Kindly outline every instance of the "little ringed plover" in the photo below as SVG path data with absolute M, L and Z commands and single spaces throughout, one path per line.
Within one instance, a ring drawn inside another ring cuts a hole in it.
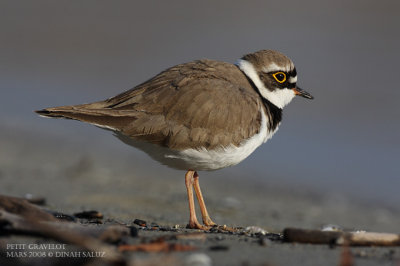
M 189 203 L 190 216 L 189 228 L 207 229 L 216 224 L 210 218 L 201 193 L 197 171 L 202 170 L 215 170 L 238 164 L 247 157 L 258 147 L 272 137 L 279 127 L 282 116 L 282 109 L 297 95 L 313 100 L 311 95 L 297 86 L 297 73 L 293 62 L 283 54 L 273 50 L 263 50 L 243 56 L 234 64 L 204 59 L 174 66 L 139 85 L 114 97 L 101 101 L 86 104 L 48 108 L 35 112 L 46 117 L 74 119 L 110 130 L 122 141 L 145 152 L 151 157 L 163 164 L 176 169 L 186 170 L 185 181 Z M 198 222 L 195 212 L 193 187 L 198 200 L 204 226 Z

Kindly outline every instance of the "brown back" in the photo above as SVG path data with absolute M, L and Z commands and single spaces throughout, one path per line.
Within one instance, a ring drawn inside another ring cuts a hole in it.
M 146 141 L 178 150 L 203 147 L 213 149 L 221 146 L 225 147 L 232 143 L 236 145 L 257 133 L 260 127 L 261 118 L 260 109 L 264 108 L 260 98 L 245 76 L 235 65 L 211 60 L 199 60 L 169 68 L 153 78 L 127 91 L 107 100 L 89 104 L 50 108 L 38 112 L 45 116 L 69 118 L 83 121 L 116 130 L 134 139 Z

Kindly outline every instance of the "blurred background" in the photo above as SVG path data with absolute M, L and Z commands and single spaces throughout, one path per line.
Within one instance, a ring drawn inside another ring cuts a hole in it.
M 54 202 L 59 197 L 59 204 L 78 201 L 86 193 L 93 192 L 93 202 L 99 199 L 124 201 L 120 193 L 145 196 L 147 202 L 151 201 L 145 190 L 134 186 L 140 183 L 156 186 L 157 176 L 169 183 L 153 193 L 172 195 L 175 188 L 180 192 L 178 199 L 184 198 L 183 172 L 169 169 L 153 161 L 143 153 L 120 142 L 108 132 L 79 122 L 39 118 L 32 110 L 53 106 L 77 104 L 105 99 L 135 86 L 170 66 L 200 58 L 214 59 L 233 63 L 244 54 L 263 49 L 280 50 L 294 61 L 298 70 L 299 86 L 307 90 L 316 98 L 312 101 L 297 97 L 285 110 L 283 121 L 277 134 L 239 165 L 215 172 L 201 172 L 202 181 L 209 187 L 217 186 L 218 180 L 224 180 L 226 187 L 230 184 L 261 184 L 273 191 L 305 195 L 328 195 L 335 206 L 342 199 L 367 202 L 373 206 L 388 206 L 396 209 L 400 198 L 400 148 L 400 117 L 398 76 L 400 57 L 400 37 L 398 33 L 400 22 L 400 5 L 398 1 L 201 1 L 108 1 L 104 0 L 68 1 L 1 1 L 0 5 L 0 177 L 0 193 L 15 195 L 33 193 L 48 197 Z M 225 192 L 226 205 L 237 203 L 235 198 L 246 197 L 233 188 L 232 195 Z M 154 199 L 148 207 L 160 201 Z M 133 184 L 128 180 L 135 177 Z

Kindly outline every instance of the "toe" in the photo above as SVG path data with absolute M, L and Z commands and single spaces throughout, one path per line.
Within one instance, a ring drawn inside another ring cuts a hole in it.
M 198 229 L 206 231 L 208 231 L 211 227 L 212 226 L 202 225 L 200 223 L 192 222 L 194 223 L 189 223 L 187 226 L 187 228 L 194 229 Z

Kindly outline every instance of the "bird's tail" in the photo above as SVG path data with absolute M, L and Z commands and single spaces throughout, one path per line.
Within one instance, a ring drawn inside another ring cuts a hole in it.
M 88 104 L 67 106 L 53 107 L 35 111 L 37 113 L 41 116 L 45 117 L 54 118 L 60 118 L 71 119 L 80 121 L 92 124 L 104 128 L 114 130 L 120 130 L 123 126 L 136 119 L 133 113 L 129 111 L 125 110 L 117 110 L 109 108 L 105 108 L 102 106 L 98 105 L 94 104 Z

